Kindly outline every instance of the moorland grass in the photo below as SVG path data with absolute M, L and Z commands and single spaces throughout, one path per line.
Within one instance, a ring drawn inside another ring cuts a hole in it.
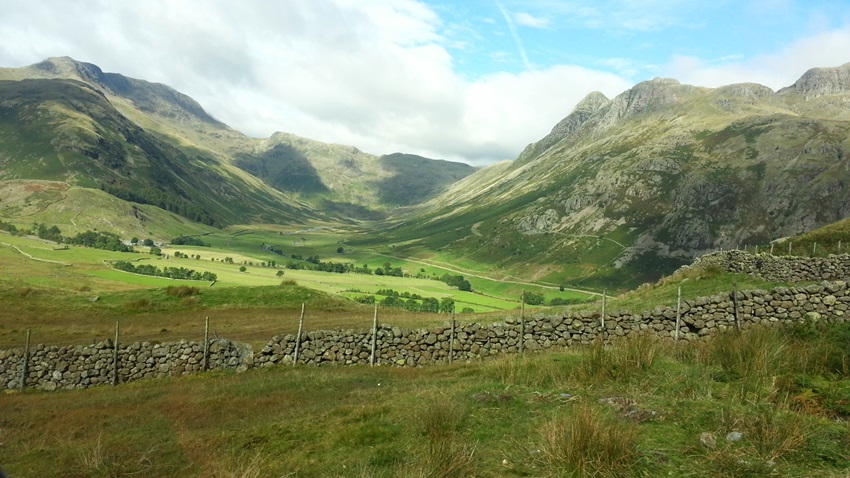
M 741 357 L 763 338 L 747 337 L 761 333 L 754 330 L 719 338 L 725 343 L 658 344 L 636 337 L 603 349 L 579 348 L 565 352 L 503 357 L 494 360 L 414 369 L 387 367 L 271 367 L 238 374 L 220 372 L 73 391 L 9 393 L 0 396 L 3 409 L 0 459 L 10 476 L 154 476 L 169 477 L 270 476 L 331 477 L 456 476 L 661 476 L 708 477 L 726 476 L 843 477 L 850 468 L 850 410 L 825 411 L 826 397 L 813 394 L 825 407 L 801 409 L 778 393 L 741 396 L 738 390 L 797 382 L 826 382 L 846 391 L 848 379 L 829 366 L 811 365 L 790 369 L 770 359 L 747 374 L 718 377 L 725 364 L 714 352 L 722 349 Z M 823 345 L 821 339 L 847 354 L 850 350 L 844 341 L 850 325 L 821 325 L 818 331 L 780 330 L 781 341 L 790 352 Z M 618 373 L 589 373 L 585 364 L 616 365 Z M 741 433 L 738 441 L 726 439 L 731 432 Z M 703 445 L 701 435 L 714 437 Z

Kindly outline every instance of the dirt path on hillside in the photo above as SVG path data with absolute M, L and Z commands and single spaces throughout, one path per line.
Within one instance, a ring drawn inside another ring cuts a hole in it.
M 553 286 L 518 280 L 508 280 L 498 279 L 457 269 L 439 262 L 413 259 L 394 256 L 370 251 L 373 254 L 384 257 L 415 263 L 432 267 L 436 267 L 469 277 L 474 277 L 497 282 L 531 286 L 555 290 L 560 290 L 560 286 Z M 585 290 L 565 287 L 564 290 L 602 297 L 601 293 Z
M 65 266 L 69 266 L 73 265 L 64 262 L 52 260 L 37 258 L 28 253 L 24 252 L 17 246 L 8 243 L 0 242 L 0 245 L 8 246 L 14 248 L 18 252 L 31 260 L 43 262 L 59 264 Z

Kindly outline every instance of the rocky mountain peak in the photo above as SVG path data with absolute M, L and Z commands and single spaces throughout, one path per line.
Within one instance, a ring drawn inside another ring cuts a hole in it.
M 837 67 L 825 68 L 814 68 L 809 70 L 805 73 L 791 86 L 780 90 L 780 93 L 784 93 L 795 92 L 803 95 L 807 98 L 844 93 L 850 92 L 850 63 L 845 64 Z
M 132 78 L 116 73 L 105 73 L 99 66 L 66 57 L 52 57 L 28 67 L 30 71 L 37 72 L 37 77 L 75 79 L 89 84 L 105 93 L 131 100 L 139 110 L 181 122 L 199 121 L 221 127 L 227 127 L 210 116 L 194 99 L 166 85 Z
M 601 92 L 595 91 L 590 93 L 577 103 L 572 112 L 553 127 L 550 133 L 538 142 L 528 145 L 518 158 L 517 163 L 522 163 L 524 158 L 526 159 L 535 156 L 573 134 L 598 111 L 611 101 Z

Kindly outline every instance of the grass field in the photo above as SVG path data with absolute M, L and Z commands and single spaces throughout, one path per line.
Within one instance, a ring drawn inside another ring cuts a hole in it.
M 76 391 L 8 393 L 0 396 L 4 412 L 0 420 L 0 461 L 10 476 L 77 477 L 149 476 L 184 477 L 532 477 L 600 476 L 609 477 L 845 477 L 850 469 L 850 408 L 845 400 L 850 390 L 846 360 L 850 330 L 846 326 L 823 329 L 756 330 L 722 336 L 713 342 L 678 346 L 639 336 L 606 350 L 599 347 L 418 369 L 382 367 L 280 367 L 139 382 Z
M 310 330 L 369 327 L 374 313 L 373 307 L 360 305 L 349 299 L 387 289 L 435 298 L 454 297 L 458 311 L 469 306 L 478 314 L 458 314 L 458 320 L 488 322 L 504 319 L 506 314 L 517 314 L 518 300 L 460 291 L 436 280 L 346 273 L 342 274 L 268 267 L 270 260 L 259 245 L 276 234 L 266 233 L 238 247 L 236 252 L 214 248 L 182 246 L 164 249 L 168 260 L 147 253 L 148 248 L 138 247 L 138 253 L 120 253 L 73 246 L 66 248 L 40 240 L 3 234 L 0 241 L 0 264 L 3 270 L 0 282 L 0 348 L 23 346 L 26 331 L 31 329 L 34 342 L 56 345 L 73 345 L 102 340 L 113 335 L 116 321 L 121 323 L 122 341 L 199 339 L 205 317 L 211 318 L 214 334 L 259 345 L 266 343 L 273 335 L 295 332 L 301 304 L 307 307 L 307 326 Z M 107 262 L 121 260 L 214 272 L 218 277 L 217 282 L 182 281 L 123 272 L 110 268 Z M 424 327 L 447 322 L 447 315 L 410 312 L 394 308 L 380 308 L 381 322 L 406 327 Z M 166 288 L 174 286 L 196 287 L 198 291 L 189 297 L 171 297 Z M 184 253 L 196 258 L 175 258 L 175 252 Z M 298 254 L 315 254 L 316 249 L 298 250 Z M 255 236 L 241 231 L 236 237 Z M 245 241 L 231 239 L 231 245 Z
M 457 321 L 488 323 L 519 315 L 518 293 L 527 288 L 521 284 L 471 278 L 477 288 L 475 293 L 459 291 L 437 280 L 346 273 L 340 274 L 271 267 L 260 246 L 278 233 L 239 230 L 231 243 L 240 253 L 209 247 L 166 247 L 167 260 L 146 253 L 147 248 L 139 248 L 139 253 L 117 253 L 79 247 L 60 250 L 55 244 L 3 234 L 0 238 L 0 262 L 4 270 L 0 282 L 0 348 L 22 347 L 27 329 L 31 329 L 36 343 L 71 345 L 102 340 L 113 335 L 116 321 L 120 321 L 124 341 L 198 339 L 201 335 L 204 318 L 210 317 L 216 334 L 258 345 L 266 343 L 274 334 L 295 332 L 302 302 L 307 306 L 308 330 L 370 327 L 374 308 L 357 304 L 352 299 L 387 289 L 439 299 L 453 297 L 457 311 L 470 307 L 476 314 L 458 314 Z M 731 291 L 735 286 L 742 290 L 758 288 L 767 289 L 776 285 L 745 276 L 696 271 L 687 276 L 673 277 L 633 293 L 608 298 L 608 310 L 647 311 L 659 305 L 676 305 L 676 287 L 682 285 L 684 299 Z M 120 259 L 217 273 L 217 283 L 182 281 L 127 273 L 109 268 L 104 261 Z M 446 314 L 415 313 L 395 308 L 380 308 L 380 322 L 405 327 L 424 327 L 447 322 Z M 336 236 L 321 235 L 327 231 L 313 232 L 319 236 L 310 240 L 304 231 L 297 235 L 297 241 L 320 246 L 292 250 L 301 255 L 313 254 L 337 244 Z M 547 299 L 591 297 L 566 290 L 561 292 L 554 288 L 537 288 Z M 166 288 L 179 285 L 198 288 L 190 297 L 171 297 Z M 561 313 L 565 307 L 526 307 L 526 313 Z M 594 301 L 567 307 L 580 310 L 600 310 L 600 296 Z M 378 268 L 388 258 L 379 255 L 372 263 Z M 178 251 L 201 259 L 173 257 Z M 414 264 L 410 270 L 420 271 L 422 264 Z M 483 285 L 488 292 L 479 293 L 478 285 Z M 223 262 L 228 256 L 234 263 Z M 245 272 L 239 270 L 244 262 Z

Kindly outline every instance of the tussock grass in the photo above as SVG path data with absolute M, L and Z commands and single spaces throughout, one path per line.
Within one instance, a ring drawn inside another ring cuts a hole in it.
M 742 399 L 752 395 L 765 396 L 774 392 L 774 383 L 777 371 L 786 370 L 794 365 L 795 358 L 788 338 L 780 331 L 775 328 L 756 327 L 744 333 L 730 330 L 717 335 L 706 347 L 704 360 L 706 364 L 719 366 L 721 370 L 717 378 L 722 381 L 739 382 Z
M 4 469 L 12 476 L 76 477 L 91 476 L 230 477 L 285 476 L 313 477 L 478 476 L 629 476 L 738 477 L 844 476 L 850 467 L 850 427 L 846 402 L 850 392 L 850 381 L 835 368 L 832 356 L 845 349 L 850 324 L 800 329 L 783 327 L 774 338 L 754 329 L 703 342 L 680 344 L 638 336 L 604 347 L 596 345 L 564 351 L 412 369 L 389 367 L 276 367 L 250 370 L 242 374 L 220 372 L 72 391 L 9 393 L 1 396 L 0 428 Z M 747 368 L 734 360 L 716 356 L 722 350 L 739 357 L 778 345 L 783 355 L 801 358 L 798 364 L 766 355 Z M 717 437 L 711 449 L 699 441 L 704 432 Z M 741 394 L 746 382 L 759 383 L 758 393 Z M 739 442 L 725 439 L 732 430 L 742 434 Z M 803 355 L 805 348 L 826 351 Z
M 442 478 L 465 477 L 470 475 L 474 462 L 475 446 L 462 436 L 462 429 L 468 413 L 464 407 L 456 402 L 435 400 L 429 403 L 422 413 L 420 418 L 423 426 L 423 433 L 427 441 L 428 449 L 423 455 L 418 466 L 417 475 L 430 478 Z
M 664 345 L 659 338 L 646 334 L 635 334 L 619 341 L 614 347 L 607 348 L 598 342 L 590 345 L 578 370 L 578 378 L 588 381 L 600 381 L 613 380 L 619 382 L 630 382 L 637 381 L 646 376 L 661 355 Z
M 603 416 L 599 411 L 587 406 L 581 406 L 571 411 L 570 416 L 554 418 L 544 423 L 541 429 L 541 456 L 547 468 L 559 475 L 582 477 L 586 476 L 617 477 L 634 476 L 638 457 L 636 429 L 625 424 Z

